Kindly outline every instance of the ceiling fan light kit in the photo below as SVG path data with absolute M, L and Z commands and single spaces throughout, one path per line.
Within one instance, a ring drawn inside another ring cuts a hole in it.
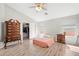
M 41 11 L 44 10 L 45 7 L 45 3 L 35 3 L 35 7 L 37 11 Z
M 37 12 L 44 11 L 45 10 L 46 11 L 47 10 L 46 7 L 47 4 L 45 3 L 34 3 L 34 5 L 33 7 L 32 5 L 33 9 L 34 7 Z M 48 15 L 48 13 L 46 12 L 43 14 Z

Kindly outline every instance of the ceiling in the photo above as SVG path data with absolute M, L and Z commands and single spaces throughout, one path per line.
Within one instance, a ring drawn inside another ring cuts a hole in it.
M 57 18 L 68 16 L 78 14 L 79 12 L 79 3 L 47 3 L 46 9 L 47 8 L 48 15 L 45 15 L 44 12 L 46 11 L 36 12 L 37 11 L 33 8 L 29 8 L 32 6 L 32 3 L 8 3 L 10 4 L 6 4 L 9 6 L 24 14 L 27 16 L 28 16 L 34 20 L 38 22 L 43 21 L 44 21 Z

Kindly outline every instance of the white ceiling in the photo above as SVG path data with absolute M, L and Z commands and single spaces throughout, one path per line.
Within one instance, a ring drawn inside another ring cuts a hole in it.
M 7 5 L 17 10 L 22 13 L 23 13 L 27 16 L 28 16 L 34 20 L 39 22 L 42 21 L 48 20 L 52 19 L 57 18 L 68 16 L 78 14 L 79 12 L 79 4 L 77 3 L 69 3 L 71 4 L 67 3 L 48 3 L 47 5 L 47 9 L 48 15 L 45 15 L 44 12 L 46 11 L 36 12 L 37 11 L 33 8 L 28 8 L 32 6 L 32 3 L 13 3 L 15 4 L 10 3 L 8 4 Z

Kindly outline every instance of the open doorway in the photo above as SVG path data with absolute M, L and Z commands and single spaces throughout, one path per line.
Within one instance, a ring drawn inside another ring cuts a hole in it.
M 23 23 L 23 39 L 29 39 L 29 23 Z

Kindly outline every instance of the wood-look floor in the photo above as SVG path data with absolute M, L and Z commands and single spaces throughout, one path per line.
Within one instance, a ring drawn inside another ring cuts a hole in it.
M 65 44 L 57 43 L 56 43 L 50 47 L 48 48 L 42 48 L 38 46 L 32 44 L 32 40 L 24 40 L 23 44 L 20 44 L 16 42 L 16 44 L 9 45 L 7 48 L 7 49 L 2 48 L 1 50 L 0 48 L 0 56 L 78 56 L 79 54 L 79 53 L 75 52 L 70 50 L 70 47 Z

